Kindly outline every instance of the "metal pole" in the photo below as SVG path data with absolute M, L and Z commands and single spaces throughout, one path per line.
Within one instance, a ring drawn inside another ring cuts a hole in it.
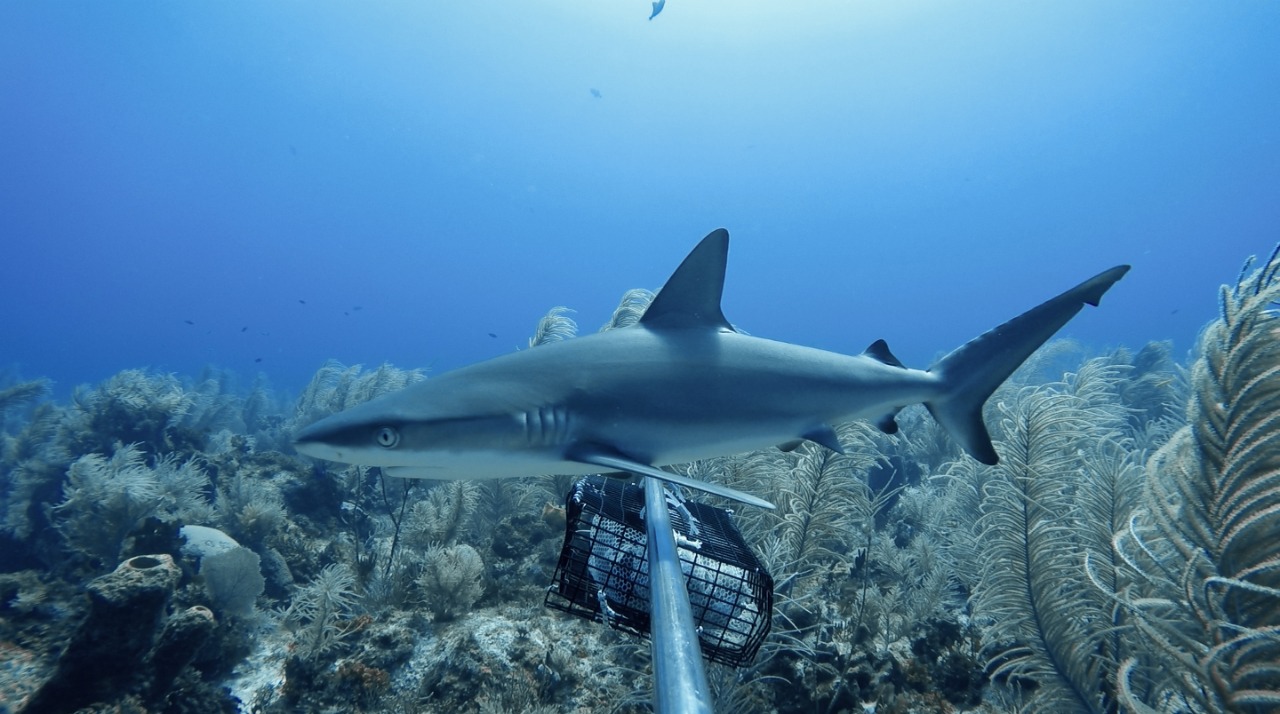
M 712 714 L 711 697 L 683 574 L 680 565 L 666 500 L 666 491 L 663 482 L 647 476 L 644 481 L 649 574 L 651 594 L 651 651 L 654 674 L 654 706 L 657 714 Z

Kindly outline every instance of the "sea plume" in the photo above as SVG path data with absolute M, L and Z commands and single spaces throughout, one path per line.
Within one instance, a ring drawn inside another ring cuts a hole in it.
M 1121 680 L 1125 704 L 1140 712 L 1193 709 L 1200 711 L 1259 711 L 1280 708 L 1280 315 L 1272 308 L 1280 298 L 1280 248 L 1260 268 L 1248 261 L 1235 285 L 1222 287 L 1219 318 L 1207 327 L 1200 340 L 1200 356 L 1192 367 L 1187 423 L 1148 461 L 1144 510 L 1115 538 L 1116 550 L 1141 579 L 1141 586 L 1121 595 L 1155 654 L 1165 659 L 1162 676 L 1141 676 L 1139 659 L 1127 659 Z

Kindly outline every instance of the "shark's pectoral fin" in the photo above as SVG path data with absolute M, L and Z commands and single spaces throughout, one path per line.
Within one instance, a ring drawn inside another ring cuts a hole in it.
M 777 448 L 785 453 L 789 453 L 794 451 L 800 447 L 804 443 L 805 439 L 795 439 L 779 444 Z
M 776 507 L 767 501 L 743 492 L 724 486 L 663 471 L 651 465 L 634 460 L 609 447 L 593 444 L 579 444 L 570 448 L 563 458 L 567 460 L 655 478 L 692 489 L 702 491 L 758 507 L 772 510 Z
M 441 467 L 413 466 L 399 466 L 397 467 L 382 467 L 383 473 L 389 476 L 397 478 L 417 479 L 452 480 L 449 476 L 449 471 Z

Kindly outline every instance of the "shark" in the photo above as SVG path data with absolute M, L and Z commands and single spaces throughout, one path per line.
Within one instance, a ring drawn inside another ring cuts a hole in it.
M 305 426 L 294 437 L 297 451 L 316 458 L 383 468 L 388 475 L 432 479 L 484 479 L 547 474 L 580 475 L 602 473 L 647 476 L 766 509 L 774 505 L 755 495 L 660 468 L 777 446 L 790 451 L 806 441 L 843 453 L 834 424 L 866 418 L 888 433 L 897 432 L 896 414 L 905 406 L 921 403 L 970 456 L 987 465 L 999 462 L 981 412 L 987 399 L 1026 359 L 1087 305 L 1097 306 L 1101 298 L 1129 269 L 1128 264 L 1110 268 L 971 340 L 922 370 L 906 367 L 880 339 L 859 354 L 849 355 L 744 334 L 727 321 L 721 309 L 729 244 L 729 232 L 719 228 L 705 237 L 685 258 L 634 325 L 530 348 L 466 366 L 371 400 Z

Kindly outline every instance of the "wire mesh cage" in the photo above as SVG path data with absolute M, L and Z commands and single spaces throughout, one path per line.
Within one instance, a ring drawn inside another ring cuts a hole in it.
M 549 607 L 603 623 L 646 638 L 650 630 L 650 600 L 643 488 L 637 484 L 601 476 L 589 476 L 577 482 L 566 498 L 566 534 L 555 576 L 544 603 Z M 705 658 L 735 667 L 751 662 L 770 629 L 773 601 L 773 580 L 742 539 L 728 511 L 667 495 L 682 573 Z

